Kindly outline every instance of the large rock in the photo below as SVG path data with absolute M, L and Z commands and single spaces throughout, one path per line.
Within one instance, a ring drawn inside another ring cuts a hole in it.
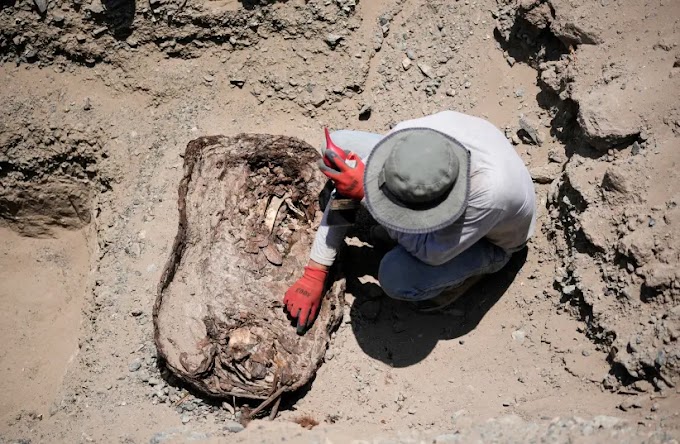
M 555 11 L 553 20 L 550 27 L 552 32 L 568 47 L 581 44 L 587 44 L 594 45 L 602 43 L 602 39 L 597 30 L 593 29 L 593 25 L 597 23 L 587 19 L 589 5 L 584 5 L 583 8 L 575 8 L 571 5 L 574 3 L 562 0 L 552 0 L 551 5 Z
M 588 142 L 596 148 L 602 150 L 606 150 L 614 146 L 631 142 L 640 135 L 640 118 L 633 112 L 628 110 L 629 106 L 621 99 L 621 95 L 609 90 L 610 88 L 603 87 L 585 96 L 578 99 L 579 105 L 578 123 L 583 130 Z
M 341 320 L 344 281 L 334 282 L 324 300 L 318 317 L 310 330 L 300 337 L 283 311 L 281 300 L 286 290 L 300 275 L 321 214 L 317 198 L 326 180 L 315 165 L 318 155 L 310 145 L 293 138 L 243 134 L 236 137 L 203 137 L 188 143 L 184 162 L 184 175 L 179 187 L 179 227 L 171 253 L 162 276 L 154 309 L 155 339 L 159 354 L 173 373 L 199 390 L 213 396 L 235 396 L 264 399 L 276 392 L 293 391 L 310 381 L 322 361 L 331 333 Z

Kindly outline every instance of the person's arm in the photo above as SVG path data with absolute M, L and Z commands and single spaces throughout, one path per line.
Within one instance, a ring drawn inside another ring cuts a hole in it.
M 349 226 L 340 226 L 336 225 L 332 226 L 328 224 L 328 220 L 330 209 L 328 205 L 324 212 L 324 214 L 315 236 L 310 252 L 310 259 L 318 264 L 330 267 L 334 262 L 338 251 L 342 245 Z
M 321 303 L 326 278 L 330 267 L 335 260 L 338 251 L 344 241 L 348 226 L 331 226 L 327 224 L 328 215 L 330 210 L 328 205 L 317 232 L 310 253 L 310 258 L 304 269 L 304 274 L 288 290 L 285 294 L 283 302 L 290 316 L 297 319 L 298 332 L 302 333 L 307 326 L 311 325 L 318 313 Z
M 285 294 L 283 302 L 287 311 L 292 318 L 297 318 L 297 325 L 298 333 L 302 333 L 313 321 L 317 316 L 321 303 L 325 281 L 328 273 L 328 268 L 333 264 L 349 226 L 332 226 L 328 224 L 330 205 L 326 206 L 321 224 L 317 231 L 310 254 L 310 260 L 301 278 L 292 285 Z M 337 193 L 345 197 L 359 201 L 363 200 L 364 196 L 363 178 L 364 174 L 364 164 L 361 158 L 351 151 L 345 158 L 339 154 L 345 152 L 338 148 L 337 150 L 326 149 L 323 160 L 319 162 L 319 167 L 326 176 L 333 181 Z M 328 143 L 332 143 L 329 138 L 327 133 Z

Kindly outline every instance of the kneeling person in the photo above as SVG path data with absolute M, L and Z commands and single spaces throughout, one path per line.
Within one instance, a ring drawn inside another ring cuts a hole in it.
M 415 302 L 423 309 L 438 309 L 450 304 L 483 275 L 498 272 L 509 260 L 512 253 L 522 249 L 533 233 L 536 220 L 535 190 L 527 168 L 503 134 L 487 120 L 451 111 L 399 123 L 387 136 L 357 131 L 337 131 L 332 134 L 332 140 L 343 149 L 351 151 L 347 161 L 334 150 L 325 150 L 326 165 L 320 164 L 321 169 L 334 183 L 338 192 L 346 197 L 362 201 L 382 228 L 383 233 L 391 238 L 397 245 L 382 258 L 378 279 L 385 293 L 391 298 Z M 318 312 L 327 274 L 345 237 L 347 227 L 329 225 L 326 208 L 303 275 L 285 294 L 284 304 L 291 317 L 297 318 L 299 329 L 311 325 Z

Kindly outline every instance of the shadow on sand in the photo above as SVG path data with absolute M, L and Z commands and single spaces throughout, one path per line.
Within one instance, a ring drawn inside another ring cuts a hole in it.
M 393 367 L 406 367 L 417 363 L 426 358 L 440 340 L 449 340 L 461 337 L 473 330 L 507 290 L 526 261 L 527 249 L 514 254 L 509 263 L 500 271 L 483 279 L 451 306 L 439 313 L 421 313 L 412 309 L 409 303 L 391 299 L 385 295 L 376 283 L 380 260 L 385 252 L 374 249 L 368 246 L 349 246 L 343 253 L 344 272 L 347 279 L 347 291 L 356 297 L 351 308 L 351 325 L 359 345 L 366 354 Z

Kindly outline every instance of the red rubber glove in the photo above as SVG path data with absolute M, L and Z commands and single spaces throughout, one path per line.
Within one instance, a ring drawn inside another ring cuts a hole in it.
M 318 313 L 323 293 L 324 285 L 328 272 L 324 270 L 305 266 L 303 276 L 294 283 L 286 292 L 283 301 L 285 308 L 290 315 L 298 320 L 297 327 L 300 334 L 307 326 L 312 324 Z
M 335 169 L 331 168 L 320 162 L 319 166 L 322 172 L 330 179 L 334 182 L 337 192 L 341 195 L 354 200 L 362 200 L 364 197 L 364 186 L 363 181 L 364 177 L 365 165 L 359 156 L 352 152 L 348 155 L 346 159 L 342 159 L 335 151 L 327 150 L 325 153 L 324 160 L 328 160 Z M 355 167 L 350 167 L 347 162 L 355 162 Z

